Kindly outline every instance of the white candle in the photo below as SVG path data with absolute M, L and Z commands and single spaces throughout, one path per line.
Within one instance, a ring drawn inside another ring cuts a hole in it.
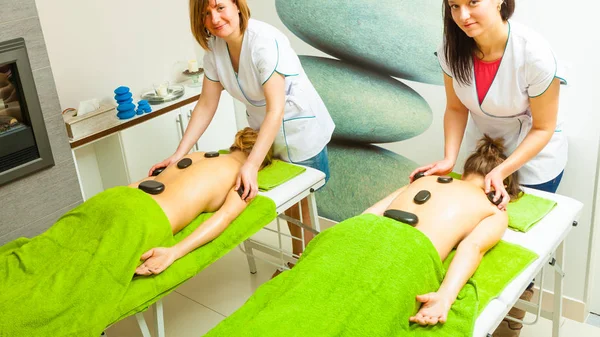
M 157 95 L 160 96 L 166 96 L 168 93 L 168 88 L 167 86 L 163 84 L 164 85 L 160 85 L 156 90 Z
M 197 61 L 195 60 L 190 60 L 188 63 L 188 70 L 190 73 L 197 72 L 199 70 Z

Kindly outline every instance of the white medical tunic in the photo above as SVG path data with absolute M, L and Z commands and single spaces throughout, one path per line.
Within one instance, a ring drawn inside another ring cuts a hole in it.
M 548 88 L 555 77 L 562 78 L 557 72 L 557 63 L 553 53 L 547 42 L 539 35 L 520 24 L 510 21 L 508 41 L 496 75 L 481 105 L 478 98 L 474 73 L 472 69 L 472 80 L 470 85 L 462 85 L 452 76 L 450 68 L 446 61 L 443 46 L 438 49 L 438 58 L 443 71 L 453 78 L 453 87 L 459 99 L 470 111 L 470 118 L 465 140 L 468 149 L 474 149 L 477 140 L 485 133 L 494 138 L 503 138 L 509 156 L 523 140 L 532 127 L 532 118 L 529 99 L 542 95 Z M 559 113 L 556 129 L 549 143 L 532 159 L 519 169 L 519 183 L 530 185 L 544 183 L 558 176 L 567 164 L 567 141 L 562 129 L 562 119 Z
M 266 101 L 264 93 L 263 84 L 276 72 L 285 76 L 285 102 L 283 122 L 274 142 L 274 155 L 288 162 L 300 162 L 315 156 L 325 147 L 330 140 L 335 126 L 322 100 L 304 72 L 298 57 L 291 47 L 288 38 L 273 26 L 257 20 L 250 19 L 243 38 L 238 73 L 234 71 L 231 61 L 227 44 L 223 39 L 215 38 L 209 40 L 210 50 L 205 54 L 204 61 L 205 76 L 210 80 L 220 82 L 226 91 L 245 105 L 249 126 L 255 129 L 259 129 L 266 116 Z

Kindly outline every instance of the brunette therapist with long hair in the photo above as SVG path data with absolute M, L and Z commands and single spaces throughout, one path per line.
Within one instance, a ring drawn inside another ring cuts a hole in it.
M 560 74 L 556 59 L 549 45 L 541 36 L 522 25 L 509 19 L 514 12 L 515 0 L 444 0 L 444 41 L 437 54 L 444 76 L 447 102 L 444 117 L 445 155 L 443 160 L 418 168 L 410 176 L 411 181 L 418 172 L 437 175 L 449 173 L 455 165 L 465 130 L 477 139 L 484 133 L 494 138 L 503 138 L 506 146 L 508 157 L 485 177 L 486 193 L 495 189 L 495 199 L 502 198 L 499 208 L 505 210 L 510 198 L 502 181 L 518 169 L 520 185 L 555 193 L 561 180 L 567 160 L 567 140 L 562 131 L 562 125 L 558 112 Z M 494 337 L 518 337 L 523 324 L 510 321 L 505 318 L 494 333 Z M 522 319 L 526 312 L 513 307 L 509 313 L 513 318 Z M 533 282 L 522 295 L 521 299 L 530 300 L 533 294 Z M 470 115 L 472 123 L 467 130 L 467 123 Z
M 444 42 L 437 54 L 444 76 L 447 102 L 444 118 L 445 155 L 443 160 L 419 168 L 410 175 L 411 181 L 416 173 L 423 172 L 427 175 L 449 173 L 455 165 L 469 116 L 473 122 L 468 132 L 474 133 L 477 139 L 484 133 L 494 138 L 504 138 L 509 157 L 485 178 L 487 190 L 496 190 L 496 199 L 502 198 L 499 208 L 504 210 L 510 199 L 502 183 L 503 179 L 518 169 L 521 185 L 555 193 L 560 182 L 567 160 L 567 140 L 562 131 L 562 123 L 558 115 L 558 109 L 560 76 L 556 59 L 549 45 L 541 36 L 522 25 L 509 19 L 514 12 L 515 0 L 444 0 Z

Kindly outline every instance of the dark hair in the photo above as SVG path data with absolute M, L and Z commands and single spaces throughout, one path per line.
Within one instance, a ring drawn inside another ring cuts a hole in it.
M 238 131 L 235 136 L 234 144 L 229 148 L 230 152 L 241 151 L 248 155 L 250 154 L 257 140 L 259 132 L 249 127 L 245 127 L 244 129 Z M 273 146 L 271 146 L 264 159 L 261 165 L 261 169 L 272 163 L 273 158 Z
M 486 134 L 478 143 L 476 150 L 469 156 L 464 165 L 463 173 L 463 177 L 473 174 L 478 174 L 484 177 L 507 158 L 504 152 L 503 138 L 493 139 Z M 507 186 L 506 190 L 510 197 L 511 201 L 516 200 L 521 196 L 521 190 L 518 181 L 518 171 L 516 171 L 504 179 L 503 183 Z
M 478 50 L 474 39 L 466 35 L 457 24 L 453 20 L 450 6 L 447 0 L 443 0 L 444 42 L 444 53 L 446 61 L 450 68 L 453 77 L 462 85 L 471 85 L 471 71 L 473 63 L 472 56 L 474 52 Z M 515 6 L 515 0 L 503 0 L 500 11 L 501 16 L 503 21 L 507 21 L 511 17 L 514 12 Z
M 206 16 L 206 11 L 209 5 L 209 0 L 190 0 L 189 5 L 191 30 L 194 37 L 204 50 L 209 50 L 208 41 L 211 37 L 204 24 Z M 238 8 L 240 12 L 240 28 L 242 35 L 246 31 L 250 17 L 250 11 L 246 0 L 231 0 Z

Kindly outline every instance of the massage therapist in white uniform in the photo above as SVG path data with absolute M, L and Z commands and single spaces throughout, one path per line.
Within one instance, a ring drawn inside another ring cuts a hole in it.
M 192 114 L 192 118 L 176 151 L 172 156 L 152 167 L 149 174 L 155 169 L 175 163 L 188 153 L 194 144 L 204 132 L 215 114 L 222 90 L 226 90 L 233 97 L 245 104 L 249 126 L 259 131 L 258 139 L 247 161 L 241 169 L 235 188 L 244 187 L 243 200 L 252 200 L 258 193 L 257 172 L 269 148 L 274 144 L 274 155 L 285 161 L 307 166 L 323 171 L 329 179 L 329 170 L 326 146 L 330 140 L 335 126 L 326 107 L 305 73 L 298 58 L 285 35 L 270 25 L 250 18 L 250 11 L 245 0 L 190 0 L 190 16 L 192 32 L 195 38 L 206 51 L 204 59 L 204 75 L 202 92 Z M 299 220 L 299 208 L 297 204 L 285 213 Z M 302 200 L 303 219 L 309 219 L 307 200 Z M 300 241 L 293 240 L 295 254 L 301 253 L 303 248 Z M 300 237 L 300 228 L 290 225 L 293 236 Z M 307 242 L 313 237 L 307 230 L 304 237 Z
M 509 20 L 515 9 L 515 0 L 444 0 L 444 41 L 437 54 L 444 76 L 447 103 L 444 118 L 445 153 L 444 159 L 417 169 L 409 175 L 412 182 L 416 173 L 423 172 L 427 175 L 442 175 L 451 172 L 456 162 L 465 131 L 467 129 L 467 139 L 479 139 L 483 133 L 495 138 L 504 138 L 508 158 L 485 177 L 486 193 L 495 189 L 495 200 L 502 198 L 499 208 L 504 210 L 510 199 L 503 184 L 503 179 L 518 170 L 520 185 L 551 192 L 555 192 L 560 182 L 567 160 L 567 140 L 562 132 L 558 109 L 560 77 L 555 57 L 547 42 L 536 33 L 517 23 Z M 505 318 L 494 333 L 494 337 L 518 337 L 523 324 L 510 321 Z M 526 312 L 513 307 L 509 313 L 513 317 L 522 319 Z M 529 301 L 533 294 L 533 282 L 520 298 Z M 471 116 L 468 129 L 466 124 Z
M 496 190 L 495 199 L 502 198 L 499 208 L 504 210 L 509 201 L 509 197 L 502 183 L 503 179 L 518 169 L 520 185 L 552 192 L 556 191 L 567 161 L 567 142 L 558 120 L 558 108 L 560 79 L 554 54 L 546 41 L 539 35 L 518 23 L 508 20 L 515 9 L 515 0 L 444 0 L 444 42 L 437 54 L 444 76 L 447 103 L 444 118 L 445 151 L 444 159 L 417 169 L 410 176 L 411 181 L 416 173 L 423 172 L 427 175 L 441 175 L 449 173 L 455 165 L 469 116 L 471 120 L 467 129 L 468 138 L 479 139 L 483 133 L 493 138 L 504 138 L 509 157 L 485 177 L 487 191 Z

